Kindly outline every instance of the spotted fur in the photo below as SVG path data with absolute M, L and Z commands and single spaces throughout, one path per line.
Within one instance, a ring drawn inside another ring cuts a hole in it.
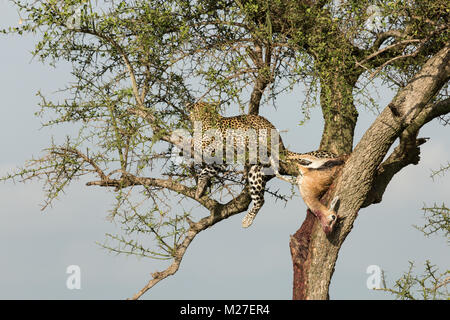
M 244 115 L 229 117 L 223 117 L 217 112 L 216 105 L 205 103 L 198 103 L 190 106 L 190 118 L 191 122 L 200 121 L 202 126 L 202 134 L 207 130 L 215 130 L 225 138 L 227 129 L 242 129 L 243 131 L 251 128 L 256 131 L 258 137 L 261 129 L 267 132 L 267 146 L 270 146 L 270 130 L 276 130 L 275 126 L 264 117 L 257 115 Z M 249 210 L 242 222 L 242 226 L 246 228 L 250 226 L 264 203 L 264 196 L 266 183 L 274 175 L 268 175 L 263 172 L 264 168 L 271 164 L 263 164 L 262 164 L 259 158 L 256 164 L 251 164 L 249 170 L 247 177 L 247 185 L 254 206 Z M 280 136 L 279 144 L 275 146 L 279 153 L 279 158 L 289 161 L 293 161 L 307 166 L 311 164 L 317 164 L 311 159 L 322 159 L 336 157 L 334 154 L 324 151 L 317 151 L 301 154 L 290 151 L 285 148 Z M 225 165 L 210 164 L 205 165 L 198 176 L 196 195 L 197 198 L 201 197 L 204 193 L 209 184 L 210 179 L 227 169 Z M 214 138 L 209 138 L 200 140 L 194 140 L 195 149 L 210 152 L 213 148 Z M 244 135 L 236 138 L 236 143 L 244 141 L 246 146 L 248 145 L 248 137 Z

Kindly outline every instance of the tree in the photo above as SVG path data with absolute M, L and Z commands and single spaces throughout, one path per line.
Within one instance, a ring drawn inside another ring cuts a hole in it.
M 112 217 L 122 222 L 127 236 L 108 235 L 119 244 L 111 250 L 173 261 L 169 269 L 154 273 L 153 278 L 133 298 L 138 298 L 154 285 L 177 271 L 189 245 L 200 232 L 229 217 L 247 210 L 251 200 L 248 189 L 243 184 L 241 171 L 214 182 L 212 193 L 195 199 L 196 167 L 183 163 L 176 165 L 170 160 L 173 148 L 180 145 L 176 133 L 180 129 L 191 130 L 185 105 L 198 101 L 220 101 L 221 107 L 234 103 L 250 114 L 258 114 L 261 106 L 302 82 L 310 90 L 303 108 L 305 114 L 318 101 L 325 123 L 319 149 L 350 155 L 344 167 L 322 200 L 327 204 L 336 194 L 340 200 L 338 224 L 330 235 L 325 235 L 311 212 L 290 242 L 294 272 L 293 299 L 326 299 L 339 250 L 350 231 L 360 209 L 380 202 L 389 182 L 402 168 L 419 162 L 420 145 L 427 141 L 417 135 L 425 124 L 450 112 L 447 90 L 450 68 L 448 1 L 353 1 L 231 0 L 198 2 L 182 0 L 160 1 L 111 1 L 99 6 L 88 0 L 61 1 L 47 0 L 30 4 L 14 1 L 21 11 L 23 24 L 3 31 L 16 33 L 33 32 L 41 36 L 33 54 L 51 65 L 63 60 L 72 63 L 74 81 L 65 88 L 72 98 L 61 102 L 52 102 L 42 96 L 42 114 L 51 113 L 54 117 L 46 124 L 79 123 L 81 127 L 77 137 L 69 137 L 64 145 L 51 144 L 42 158 L 31 160 L 25 168 L 5 178 L 44 178 L 48 205 L 75 179 L 87 175 L 94 178 L 87 185 L 113 188 L 117 193 L 117 203 L 112 212 Z M 382 111 L 354 148 L 354 131 L 358 115 L 354 97 L 367 96 L 366 85 L 377 78 L 397 92 L 395 98 Z M 189 213 L 190 200 L 195 200 L 208 210 L 210 214 L 197 220 Z M 152 235 L 156 245 L 150 248 L 137 240 Z M 297 175 L 296 169 L 286 165 L 284 172 L 293 176 Z M 389 150 L 398 139 L 398 144 L 389 155 Z

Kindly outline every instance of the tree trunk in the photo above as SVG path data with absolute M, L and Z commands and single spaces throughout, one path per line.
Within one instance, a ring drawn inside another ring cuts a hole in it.
M 353 145 L 353 139 L 358 113 L 354 104 L 352 92 L 357 78 L 357 76 L 350 77 L 337 74 L 327 74 L 321 78 L 321 84 L 320 101 L 322 112 L 324 119 L 324 127 L 322 137 L 320 144 L 320 149 L 330 151 L 339 154 L 347 154 L 351 152 Z M 350 74 L 350 72 L 342 72 L 342 74 Z M 328 76 L 332 76 L 331 80 Z
M 335 230 L 331 235 L 326 236 L 317 218 L 308 209 L 306 218 L 299 230 L 290 238 L 290 248 L 293 264 L 293 300 L 324 300 L 329 299 L 328 289 L 334 270 L 336 260 L 340 245 L 336 237 L 337 232 Z M 327 202 L 329 195 L 333 192 L 328 192 L 322 201 Z M 331 258 L 328 262 L 326 258 Z
M 328 236 L 323 232 L 317 220 L 310 212 L 307 216 L 300 229 L 291 237 L 290 246 L 292 256 L 294 273 L 293 282 L 293 299 L 329 299 L 328 291 L 340 248 L 351 230 L 360 208 L 363 206 L 373 186 L 377 170 L 392 144 L 401 134 L 413 122 L 415 118 L 450 78 L 450 45 L 447 45 L 434 56 L 428 60 L 422 68 L 411 80 L 407 86 L 401 89 L 393 100 L 383 111 L 366 132 L 347 161 L 339 176 L 321 200 L 327 204 L 335 195 L 339 195 L 340 203 L 338 211 L 339 218 L 334 231 Z M 351 140 L 347 136 L 340 140 L 334 146 L 334 133 L 324 133 L 330 135 L 321 140 L 324 145 L 331 144 L 340 153 Z M 329 128 L 338 124 L 340 119 L 346 119 L 345 115 L 338 114 L 336 119 L 328 116 L 328 121 L 324 112 L 326 121 L 325 128 Z M 332 130 L 340 130 L 338 127 Z
M 291 237 L 290 246 L 294 272 L 293 283 L 293 300 L 316 299 L 328 299 L 328 288 L 334 269 L 334 263 L 321 266 L 322 261 L 318 257 L 317 253 L 326 250 L 327 243 L 332 240 L 326 237 L 318 220 L 308 208 L 306 218 L 299 230 Z M 328 78 L 329 72 L 321 80 L 320 102 L 324 119 L 324 128 L 320 145 L 320 150 L 327 150 L 340 155 L 350 153 L 353 145 L 353 139 L 358 113 L 354 104 L 352 92 L 355 80 L 350 83 L 348 78 L 334 74 L 332 78 Z M 322 202 L 326 203 L 328 199 L 324 198 Z M 352 79 L 358 79 L 355 75 Z

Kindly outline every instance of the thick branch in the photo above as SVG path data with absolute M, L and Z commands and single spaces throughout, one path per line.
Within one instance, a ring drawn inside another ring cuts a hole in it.
M 405 32 L 401 30 L 397 30 L 393 29 L 394 30 L 389 30 L 385 32 L 380 33 L 377 37 L 372 46 L 371 50 L 379 50 L 382 44 L 388 39 L 393 37 L 399 39 L 407 37 Z
M 258 72 L 253 90 L 250 98 L 248 114 L 259 115 L 259 109 L 262 96 L 268 84 L 270 83 L 271 79 L 270 71 L 272 50 L 271 50 L 270 46 L 266 46 L 265 50 L 265 54 L 263 58 L 263 55 L 261 46 L 257 46 L 255 50 L 252 54 L 249 54 L 258 69 Z
M 267 76 L 261 73 L 259 73 L 254 87 L 251 96 L 249 106 L 248 114 L 252 114 L 256 115 L 259 114 L 259 108 L 261 99 L 265 89 L 269 83 L 270 81 Z
M 195 189 L 186 186 L 171 179 L 162 179 L 146 177 L 138 177 L 128 173 L 124 175 L 119 179 L 112 179 L 108 178 L 97 181 L 90 181 L 85 185 L 90 186 L 114 187 L 117 189 L 127 188 L 132 186 L 136 186 L 155 187 L 167 189 L 183 195 L 196 200 L 206 208 L 209 210 L 211 210 L 220 204 L 216 201 L 206 196 L 204 196 L 199 199 L 195 199 Z
M 450 98 L 436 103 L 428 105 L 403 132 L 400 137 L 400 143 L 391 154 L 380 166 L 377 171 L 376 177 L 372 188 L 362 207 L 366 207 L 372 204 L 381 202 L 384 193 L 393 176 L 405 167 L 411 164 L 417 164 L 420 159 L 420 145 L 426 142 L 426 139 L 422 138 L 416 139 L 420 128 L 430 121 L 442 115 L 450 113 Z

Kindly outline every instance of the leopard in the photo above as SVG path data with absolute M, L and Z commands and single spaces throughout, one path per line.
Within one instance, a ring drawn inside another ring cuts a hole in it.
M 234 151 L 239 143 L 244 145 L 247 153 L 252 139 L 246 133 L 250 128 L 255 132 L 257 137 L 263 137 L 265 145 L 273 148 L 267 148 L 270 162 L 263 162 L 259 155 L 253 163 L 249 163 L 249 158 L 245 158 L 249 167 L 246 177 L 246 182 L 253 205 L 242 220 L 242 228 L 249 228 L 253 223 L 256 216 L 265 203 L 266 183 L 275 176 L 292 183 L 292 179 L 285 178 L 279 174 L 277 167 L 273 162 L 274 158 L 284 161 L 297 163 L 299 175 L 295 181 L 299 187 L 302 197 L 313 213 L 318 217 L 327 233 L 332 229 L 337 217 L 333 208 L 325 210 L 317 204 L 318 200 L 311 198 L 319 195 L 330 184 L 324 183 L 329 181 L 335 172 L 332 168 L 342 164 L 341 160 L 336 161 L 337 156 L 333 153 L 323 150 L 318 150 L 305 153 L 299 153 L 288 150 L 279 136 L 276 141 L 268 132 L 277 131 L 276 127 L 262 115 L 246 114 L 228 117 L 220 115 L 217 103 L 198 102 L 188 106 L 190 120 L 193 125 L 197 122 L 201 124 L 200 138 L 194 136 L 194 150 L 199 150 L 203 153 L 213 154 L 218 148 L 216 137 L 222 138 L 227 135 L 227 130 L 231 129 L 239 134 L 234 136 Z M 217 176 L 226 170 L 228 166 L 220 161 L 223 157 L 218 156 L 215 162 L 203 163 L 203 167 L 197 178 L 197 187 L 195 195 L 197 199 L 203 196 L 212 178 Z M 309 185 L 310 176 L 317 172 L 321 172 L 322 176 L 330 175 L 329 179 L 322 178 L 320 186 L 315 187 L 316 192 L 307 192 Z M 203 136 L 206 131 L 210 133 L 207 137 Z M 226 154 L 227 143 L 223 143 Z M 270 167 L 273 169 L 272 173 L 266 169 Z M 332 204 L 334 206 L 337 200 L 334 200 Z

